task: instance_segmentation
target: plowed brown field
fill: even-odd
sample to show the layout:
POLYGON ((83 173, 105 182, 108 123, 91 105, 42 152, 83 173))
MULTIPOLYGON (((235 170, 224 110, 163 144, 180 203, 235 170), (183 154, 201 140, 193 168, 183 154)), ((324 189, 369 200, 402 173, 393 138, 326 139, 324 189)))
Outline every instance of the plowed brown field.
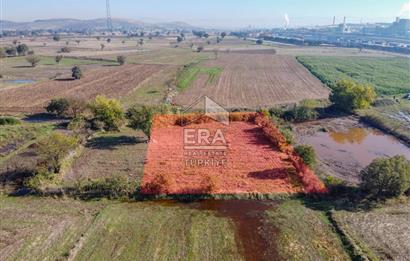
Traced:
POLYGON ((210 60, 201 65, 207 67, 219 67, 223 70, 218 80, 214 84, 199 77, 193 82, 192 86, 176 97, 175 103, 181 105, 189 105, 199 97, 203 96, 207 96, 226 108, 250 108, 255 109, 263 107, 271 107, 275 105, 296 103, 304 99, 327 99, 330 91, 316 78, 292 57, 265 53, 233 53, 220 53, 218 59, 214 60, 210 60))
POLYGON ((42 82, 28 86, 20 87, 7 88, 0 90, 0 111, 9 111, 36 112, 41 111, 44 105, 53 98, 59 97, 74 98, 86 100, 92 99, 99 95, 104 95, 110 98, 119 98, 127 94, 141 84, 145 80, 154 74, 167 67, 162 65, 125 65, 123 66, 112 66, 87 72, 81 80, 75 80, 67 79, 42 82))

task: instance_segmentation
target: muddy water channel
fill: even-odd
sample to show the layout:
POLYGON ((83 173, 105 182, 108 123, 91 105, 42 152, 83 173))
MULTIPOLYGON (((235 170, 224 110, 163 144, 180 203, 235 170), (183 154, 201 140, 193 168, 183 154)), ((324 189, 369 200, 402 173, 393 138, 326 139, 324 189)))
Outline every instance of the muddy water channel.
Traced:
POLYGON ((269 261, 281 260, 276 249, 275 236, 278 231, 275 227, 266 220, 267 217, 265 211, 275 208, 279 203, 274 201, 240 200, 213 200, 209 199, 183 203, 174 201, 163 201, 161 204, 182 206, 203 211, 211 211, 218 217, 230 219, 234 225, 235 233, 235 240, 241 253, 245 260, 254 261, 271 260, 269 261))
POLYGON ((344 118, 328 119, 295 125, 294 131, 296 135, 297 144, 308 144, 314 147, 320 161, 319 165, 320 169, 327 173, 352 183, 358 183, 360 170, 372 162, 375 158, 382 157, 389 157, 397 155, 403 155, 410 159, 410 149, 394 137, 386 134, 380 131, 360 123, 356 117, 342 117, 344 118))

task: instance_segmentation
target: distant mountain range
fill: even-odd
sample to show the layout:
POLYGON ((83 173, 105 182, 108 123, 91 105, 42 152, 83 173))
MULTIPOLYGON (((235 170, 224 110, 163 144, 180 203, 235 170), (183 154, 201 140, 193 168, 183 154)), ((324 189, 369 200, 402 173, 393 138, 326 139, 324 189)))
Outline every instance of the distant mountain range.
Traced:
MULTIPOLYGON (((36 20, 32 22, 16 22, 5 20, 0 20, 0 28, 3 30, 70 30, 76 31, 83 30, 105 30, 107 25, 105 18, 87 20, 73 19, 61 19, 54 19, 36 20)), ((113 29, 120 29, 124 30, 136 28, 163 29, 185 29, 190 30, 198 28, 183 22, 154 23, 146 23, 142 21, 126 19, 122 19, 112 18, 113 29)))

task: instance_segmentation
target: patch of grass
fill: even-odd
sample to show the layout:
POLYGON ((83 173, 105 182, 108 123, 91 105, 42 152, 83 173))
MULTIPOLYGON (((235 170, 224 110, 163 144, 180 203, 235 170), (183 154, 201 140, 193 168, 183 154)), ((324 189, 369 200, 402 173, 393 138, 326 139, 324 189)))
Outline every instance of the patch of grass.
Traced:
POLYGON ((124 106, 129 107, 135 104, 148 105, 157 105, 163 103, 167 94, 170 89, 175 88, 174 79, 176 78, 177 70, 177 66, 171 66, 160 73, 153 75, 149 80, 145 82, 138 88, 131 92, 127 95, 122 97, 121 101, 124 106))
POLYGON ((330 223, 323 212, 317 211, 304 207, 300 201, 294 200, 289 200, 281 204, 273 210, 267 211, 267 221, 279 229, 278 236, 275 240, 280 256, 287 260, 348 260, 349 257, 343 248, 342 243, 335 232, 333 231, 330 223))
POLYGON ((5 125, 16 125, 21 123, 22 122, 18 119, 13 117, 0 117, 0 126, 5 125))
POLYGON ((192 209, 185 205, 168 202, 158 203, 127 203, 110 205, 103 210, 89 230, 86 241, 78 253, 77 260, 105 260, 114 258, 118 260, 244 260, 239 254, 235 240, 233 225, 229 219, 215 216, 212 212, 192 209))
POLYGON ((389 133, 402 140, 408 144, 410 144, 410 102, 404 100, 399 103, 392 105, 374 107, 365 110, 361 110, 357 112, 361 117, 364 122, 389 133))
POLYGON ((410 234, 408 229, 410 217, 410 205, 406 201, 401 203, 388 204, 383 207, 364 212, 336 211, 331 214, 337 224, 344 232, 354 246, 361 250, 362 254, 366 256, 371 260, 405 260, 408 256, 410 249, 407 239, 410 234))
POLYGON ((75 244, 87 230, 92 223, 94 218, 103 204, 96 202, 89 203, 77 201, 69 199, 63 200, 47 198, 21 197, 12 197, 0 196, 0 203, 1 207, 0 216, 0 231, 3 240, 0 244, 0 255, 3 260, 61 260, 62 257, 68 255, 75 244))
POLYGON ((219 76, 222 71, 222 69, 218 67, 210 67, 212 68, 204 67, 199 67, 195 65, 191 64, 189 65, 185 65, 183 69, 178 73, 177 78, 177 87, 179 91, 182 91, 190 87, 195 80, 198 74, 202 73, 203 74, 207 74, 208 78, 207 82, 208 84, 215 83, 217 80, 219 76))
POLYGON ((367 58, 359 57, 337 57, 315 56, 300 56, 296 58, 309 70, 324 83, 331 88, 338 80, 349 79, 362 83, 368 83, 372 85, 376 88, 376 92, 380 95, 390 95, 401 94, 410 92, 410 65, 410 59, 397 57, 391 58, 381 58, 371 57, 367 58))
MULTIPOLYGON (((48 123, 24 123, 16 125, 10 125, 0 126, 0 149, 8 146, 12 146, 16 149, 21 145, 25 143, 29 142, 39 137, 46 135, 52 131, 56 127, 52 124, 48 123)), ((0 159, 2 155, 0 151, 0 159)), ((7 154, 8 150, 5 153, 7 154)))

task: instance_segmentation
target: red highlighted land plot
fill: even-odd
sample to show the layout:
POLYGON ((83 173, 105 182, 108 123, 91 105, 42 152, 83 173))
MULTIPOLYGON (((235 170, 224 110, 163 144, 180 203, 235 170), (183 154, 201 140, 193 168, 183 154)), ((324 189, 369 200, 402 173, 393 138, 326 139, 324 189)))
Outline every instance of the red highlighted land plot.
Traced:
POLYGON ((253 193, 266 194, 310 192, 325 192, 326 190, 323 184, 294 152, 292 147, 284 143, 284 139, 274 125, 264 115, 253 113, 237 113, 230 115, 230 124, 226 125, 215 121, 206 116, 190 115, 179 116, 175 115, 156 116, 154 120, 141 187, 142 193, 149 194, 240 194, 253 193))

